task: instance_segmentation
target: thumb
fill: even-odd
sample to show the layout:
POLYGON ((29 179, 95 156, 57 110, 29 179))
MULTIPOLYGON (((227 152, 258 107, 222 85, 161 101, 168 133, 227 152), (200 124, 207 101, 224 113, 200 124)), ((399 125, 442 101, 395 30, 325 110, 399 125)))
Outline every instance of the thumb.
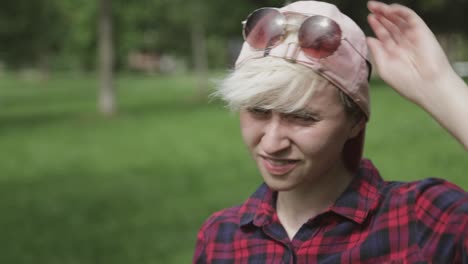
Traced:
POLYGON ((371 37, 367 37, 366 40, 372 56, 376 69, 380 76, 381 73, 380 68, 383 64, 385 60, 384 48, 378 39, 371 37))

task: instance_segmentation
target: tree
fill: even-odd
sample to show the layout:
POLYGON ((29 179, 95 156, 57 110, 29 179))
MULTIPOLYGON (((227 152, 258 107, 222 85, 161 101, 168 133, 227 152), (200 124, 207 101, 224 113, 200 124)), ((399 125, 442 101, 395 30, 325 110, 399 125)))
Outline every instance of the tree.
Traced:
POLYGON ((112 0, 100 0, 99 3, 98 28, 99 37, 99 77, 100 81, 99 98, 99 109, 102 114, 106 116, 113 116, 116 112, 115 94, 113 70, 114 56, 112 21, 112 0))
POLYGON ((25 0, 21 0, 9 1, 2 1, 2 5, 0 9, 0 60, 3 60, 9 67, 34 66, 41 67, 44 71, 48 71, 48 59, 50 55, 58 52, 62 45, 62 37, 65 31, 64 23, 65 17, 56 0, 31 1, 25 0))

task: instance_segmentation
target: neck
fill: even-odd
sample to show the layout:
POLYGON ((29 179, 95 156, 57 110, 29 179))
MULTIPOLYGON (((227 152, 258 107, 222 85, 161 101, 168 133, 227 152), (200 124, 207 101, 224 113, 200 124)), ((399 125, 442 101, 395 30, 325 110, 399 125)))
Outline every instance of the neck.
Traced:
POLYGON ((278 192, 276 204, 277 212, 279 219, 286 230, 291 240, 302 225, 315 216, 326 211, 337 199, 344 191, 350 183, 353 176, 341 163, 340 166, 336 166, 307 184, 304 184, 291 190, 278 192))

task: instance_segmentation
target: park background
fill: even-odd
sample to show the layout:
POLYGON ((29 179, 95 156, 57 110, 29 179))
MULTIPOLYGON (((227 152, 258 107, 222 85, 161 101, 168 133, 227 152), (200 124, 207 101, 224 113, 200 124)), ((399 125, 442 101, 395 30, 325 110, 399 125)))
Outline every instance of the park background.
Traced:
MULTIPOLYGON (((137 1, 111 0, 3 0, 0 6, 0 263, 45 263, 49 264, 110 263, 190 263, 197 231, 204 220, 214 211, 243 202, 260 185, 261 179, 241 140, 237 115, 228 111, 221 102, 209 98, 216 81, 227 74, 242 42, 240 22, 254 9, 264 6, 282 6, 285 1, 263 0, 141 0, 137 1)), ((424 112, 401 98, 374 75, 372 82, 372 117, 367 130, 365 156, 371 158, 386 180, 413 180, 429 177, 439 177, 452 181, 466 190, 468 186, 468 158, 462 146, 424 112)), ((463 10, 468 10, 468 0, 408 0, 399 2, 410 6, 420 13, 435 32, 453 63, 461 74, 466 74, 468 22, 463 10)), ((331 2, 336 4, 370 34, 366 21, 366 1, 335 0, 331 2)))

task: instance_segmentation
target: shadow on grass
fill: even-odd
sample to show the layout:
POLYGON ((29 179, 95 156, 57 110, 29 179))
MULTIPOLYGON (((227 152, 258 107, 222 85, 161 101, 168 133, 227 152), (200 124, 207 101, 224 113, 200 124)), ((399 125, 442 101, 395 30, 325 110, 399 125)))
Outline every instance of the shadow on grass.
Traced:
POLYGON ((39 127, 42 126, 47 126, 53 124, 65 122, 71 120, 75 120, 79 118, 80 114, 75 113, 71 112, 42 112, 37 113, 31 113, 8 115, 4 115, 0 116, 0 123, 2 124, 2 128, 0 131, 21 129, 21 130, 39 127))
POLYGON ((196 111, 212 109, 215 110, 222 110, 224 107, 221 102, 217 101, 199 100, 191 98, 186 98, 176 101, 169 101, 171 100, 152 102, 153 101, 140 102, 133 104, 122 105, 120 112, 128 116, 156 116, 170 114, 179 114, 190 113, 196 111))
POLYGON ((166 101, 149 100, 134 102, 123 102, 119 105, 118 112, 116 116, 109 118, 100 115, 97 111, 97 107, 94 109, 88 106, 84 107, 76 107, 68 109, 64 109, 59 106, 54 108, 61 110, 47 109, 33 110, 16 113, 5 113, 0 114, 0 123, 2 128, 0 133, 10 131, 31 129, 49 126, 59 124, 68 124, 94 125, 98 123, 117 121, 123 119, 147 117, 152 117, 187 114, 198 111, 213 110, 223 110, 224 106, 218 101, 207 102, 209 100, 198 100, 191 98, 183 98, 176 100, 164 100, 166 101))

